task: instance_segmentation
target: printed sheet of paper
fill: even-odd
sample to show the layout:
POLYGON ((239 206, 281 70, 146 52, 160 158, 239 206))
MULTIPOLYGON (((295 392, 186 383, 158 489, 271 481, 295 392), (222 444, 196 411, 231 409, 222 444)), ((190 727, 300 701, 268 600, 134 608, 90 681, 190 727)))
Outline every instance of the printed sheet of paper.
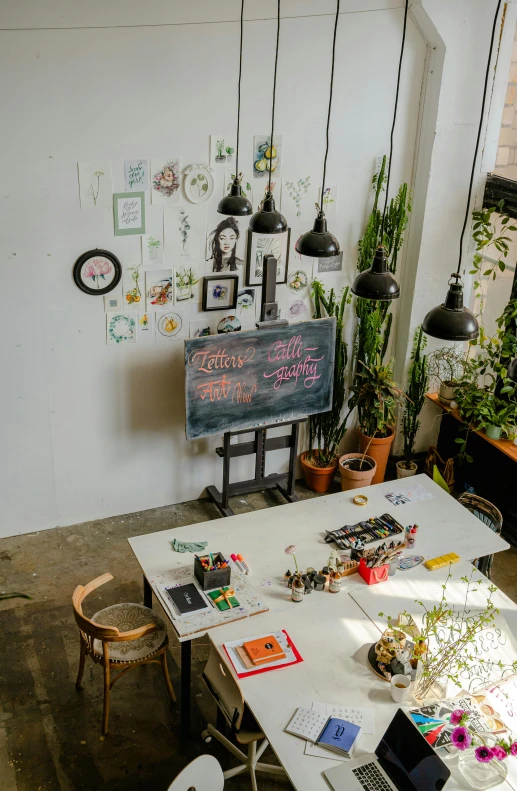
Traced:
POLYGON ((385 497, 394 505, 402 505, 411 502, 419 502, 433 499, 433 496, 419 481, 412 484, 397 485, 397 488, 385 494, 385 497))
POLYGON ((78 172, 81 209, 92 208, 111 208, 113 204, 113 190, 111 162, 101 161, 94 162, 78 162, 78 172))
POLYGON ((149 162, 145 159, 141 159, 139 160, 127 160, 124 162, 125 176, 125 188, 126 192, 133 191, 149 190, 149 162))

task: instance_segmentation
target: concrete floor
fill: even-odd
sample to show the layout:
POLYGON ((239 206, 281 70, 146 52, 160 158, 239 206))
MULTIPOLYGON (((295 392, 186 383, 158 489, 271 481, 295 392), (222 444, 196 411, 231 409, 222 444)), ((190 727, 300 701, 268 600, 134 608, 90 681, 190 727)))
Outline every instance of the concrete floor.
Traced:
MULTIPOLYGON (((135 669, 113 688, 109 735, 104 739, 100 732, 102 708, 102 670, 87 660, 83 692, 75 691, 79 642, 70 604, 74 587, 110 570, 115 579, 87 598, 87 615, 113 602, 142 600, 141 574, 126 539, 136 535, 219 517, 216 508, 207 501, 198 501, 0 540, 0 590, 21 591, 31 594, 31 600, 9 600, 0 604, 0 791, 164 791, 181 768, 202 752, 214 753, 225 769, 234 764, 232 757, 214 741, 206 746, 199 737, 207 720, 215 723, 215 706, 199 678, 207 656, 207 639, 193 641, 193 726, 190 740, 179 739, 179 707, 170 708, 162 676, 156 665, 135 669)), ((516 548, 494 556, 493 581, 517 602, 516 548)), ((276 493, 260 493, 231 502, 236 514, 284 503, 276 493)), ((169 667, 174 687, 179 694, 179 647, 172 635, 169 667)), ((261 776, 260 791, 286 791, 292 787, 288 781, 261 776)), ((251 787, 247 777, 236 777, 226 782, 229 791, 245 791, 251 787)), ((313 496, 302 484, 296 488, 300 498, 313 496)), ((275 762, 271 752, 265 760, 275 762)))

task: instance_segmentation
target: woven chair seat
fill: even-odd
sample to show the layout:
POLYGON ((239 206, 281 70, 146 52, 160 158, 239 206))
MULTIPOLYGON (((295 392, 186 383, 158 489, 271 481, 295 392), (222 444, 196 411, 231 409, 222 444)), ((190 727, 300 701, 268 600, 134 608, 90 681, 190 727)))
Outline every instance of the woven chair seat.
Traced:
MULTIPOLYGON (((116 627, 121 632, 126 632, 151 623, 158 625, 159 629, 138 639, 125 642, 108 642, 110 661, 127 662, 139 661, 148 657, 160 649, 167 637, 166 623, 152 610, 140 604, 128 603, 120 603, 108 607, 97 612, 91 619, 94 623, 105 626, 116 627)), ((103 656, 102 641, 95 639, 93 643, 93 649, 96 654, 103 656)))

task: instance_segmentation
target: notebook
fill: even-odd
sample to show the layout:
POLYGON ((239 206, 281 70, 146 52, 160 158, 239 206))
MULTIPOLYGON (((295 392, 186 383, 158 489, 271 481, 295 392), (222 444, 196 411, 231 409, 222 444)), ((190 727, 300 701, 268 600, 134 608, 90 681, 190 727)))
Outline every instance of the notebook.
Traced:
POLYGON ((165 588, 167 594, 181 615, 191 614, 205 610, 210 609, 210 605, 193 582, 175 587, 171 587, 165 588))
POLYGON ((285 654, 278 642, 273 635, 268 635, 264 637, 243 643, 243 647, 252 663, 257 666, 266 663, 279 659, 285 658, 285 654))
POLYGON ((286 732, 304 739, 322 747, 326 748, 346 757, 352 757, 357 743, 360 737, 362 730, 360 726, 338 717, 329 717, 313 709, 303 708, 298 708, 294 716, 285 729, 286 732))

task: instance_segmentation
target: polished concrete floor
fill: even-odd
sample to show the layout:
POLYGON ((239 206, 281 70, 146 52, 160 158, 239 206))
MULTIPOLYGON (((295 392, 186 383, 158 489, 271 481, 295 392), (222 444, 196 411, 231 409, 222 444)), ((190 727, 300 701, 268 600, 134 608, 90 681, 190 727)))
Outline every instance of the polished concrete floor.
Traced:
MULTIPOLYGON (((32 595, 30 600, 15 599, 0 603, 0 791, 165 791, 179 770, 200 753, 209 752, 218 757, 225 769, 232 765, 233 758, 215 742, 205 745, 199 736, 207 720, 215 722, 215 706, 199 678, 207 655, 207 640, 202 638, 193 642, 193 734, 187 741, 180 738, 178 706, 171 710, 160 671, 156 665, 135 669, 113 688, 109 734, 104 740, 100 731, 102 708, 102 670, 88 660, 82 693, 75 690, 79 642, 71 607, 71 595, 74 587, 110 570, 115 579, 88 597, 87 614, 118 601, 142 601, 141 574, 126 539, 136 535, 219 517, 216 508, 206 501, 193 502, 0 540, 0 590, 22 591, 32 595)), ((517 602, 517 549, 495 555, 493 581, 517 602)), ((236 513, 273 506, 285 502, 275 493, 260 493, 231 502, 236 513)), ((172 639, 169 666, 174 688, 179 692, 179 645, 172 639)), ((291 789, 289 781, 262 776, 259 782, 261 791, 291 789)), ((229 779, 226 784, 229 791, 243 791, 251 786, 245 776, 229 779)), ((299 497, 313 496, 302 486, 296 487, 299 497)))

